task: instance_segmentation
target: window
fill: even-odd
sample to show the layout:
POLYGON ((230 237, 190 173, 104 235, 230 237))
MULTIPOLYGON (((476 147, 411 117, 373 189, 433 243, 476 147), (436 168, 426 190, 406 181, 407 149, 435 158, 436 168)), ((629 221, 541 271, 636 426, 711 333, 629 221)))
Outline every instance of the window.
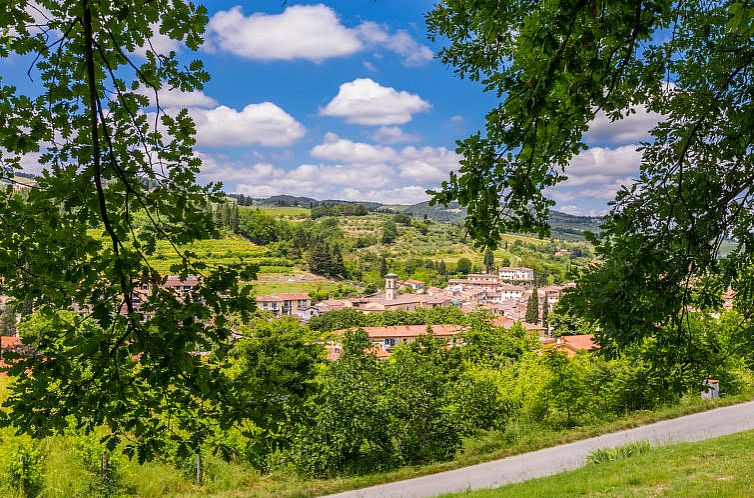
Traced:
POLYGON ((395 346, 396 342, 395 338, 385 338, 383 344, 385 345, 383 346, 390 347, 395 346))

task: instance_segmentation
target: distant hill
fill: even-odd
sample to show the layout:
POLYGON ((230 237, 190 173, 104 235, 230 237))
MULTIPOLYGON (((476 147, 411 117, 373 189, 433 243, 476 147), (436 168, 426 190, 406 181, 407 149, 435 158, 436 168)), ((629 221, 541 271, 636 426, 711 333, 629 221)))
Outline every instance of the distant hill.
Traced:
MULTIPOLYGON (((352 201, 332 199, 318 200, 313 198, 287 195, 278 195, 263 199, 254 199, 254 205, 269 206, 301 207, 306 208, 311 208, 323 205, 358 204, 363 206, 369 210, 374 211, 382 206, 380 203, 364 201, 352 201)), ((238 194, 230 194, 230 197, 238 198, 238 194)))
MULTIPOLYGON (((447 207, 439 205, 431 206, 428 201, 412 205, 385 205, 375 202, 332 200, 317 200, 312 198, 283 195, 279 195, 264 199, 255 200, 255 204, 269 206, 290 206, 310 208, 325 204, 361 204, 369 210, 388 213, 403 212, 417 218, 426 218, 436 221, 456 223, 463 223, 467 213, 466 209, 455 202, 451 203, 447 207)), ((602 221, 601 217, 576 216, 556 211, 551 211, 549 219, 553 238, 558 238, 574 240, 584 240, 584 231, 598 232, 602 221)))
MULTIPOLYGON (((552 210, 549 217, 552 235, 555 238, 583 240, 585 231, 598 232, 602 217, 594 217, 576 216, 552 210)), ((445 207, 440 205, 430 206, 428 201, 405 207, 403 212, 422 218, 426 217, 435 221, 454 222, 463 222, 467 213, 465 208, 454 202, 445 207)))
POLYGON ((278 196, 273 196, 266 199, 262 199, 258 200, 257 204, 267 206, 278 206, 299 207, 310 208, 319 205, 319 201, 313 198, 292 196, 288 195, 276 195, 278 196))
POLYGON ((408 206, 402 212, 409 214, 415 217, 424 218, 425 216, 429 219, 437 221, 452 222, 463 222, 467 213, 466 208, 462 207, 456 202, 451 203, 446 207, 439 205, 431 206, 428 201, 408 206))
POLYGON ((327 200, 318 201, 320 205, 327 205, 350 204, 358 204, 363 206, 369 210, 373 211, 381 207, 383 205, 377 202, 361 201, 355 201, 335 200, 329 199, 327 200))

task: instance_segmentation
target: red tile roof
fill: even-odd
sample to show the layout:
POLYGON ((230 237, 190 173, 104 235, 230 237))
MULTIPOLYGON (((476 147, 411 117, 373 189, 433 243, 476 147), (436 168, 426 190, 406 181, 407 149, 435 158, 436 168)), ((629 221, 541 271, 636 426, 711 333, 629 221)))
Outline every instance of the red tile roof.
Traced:
MULTIPOLYGON (((369 337, 375 339, 380 338, 416 337, 428 333, 428 325, 399 325, 395 326, 363 327, 363 330, 367 333, 369 337)), ((442 324, 440 325, 431 325, 433 335, 438 336, 453 336, 458 334, 464 330, 461 326, 450 324, 442 324)), ((346 331, 344 330, 334 332, 340 335, 346 331)))
POLYGON ((10 349, 22 346, 22 343, 20 337, 0 336, 0 346, 2 350, 10 349))
POLYGON ((559 339, 561 344, 575 351, 581 351, 583 350, 588 351, 599 347, 594 341, 594 334, 582 334, 584 335, 561 336, 559 339))

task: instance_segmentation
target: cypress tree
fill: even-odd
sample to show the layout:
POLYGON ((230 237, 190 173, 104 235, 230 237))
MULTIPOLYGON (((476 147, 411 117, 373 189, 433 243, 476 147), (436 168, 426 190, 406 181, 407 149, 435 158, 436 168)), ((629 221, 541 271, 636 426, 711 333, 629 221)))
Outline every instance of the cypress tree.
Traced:
POLYGON ((484 263, 487 274, 492 274, 494 269, 494 255, 492 250, 488 248, 484 254, 484 263))
POLYGON ((543 324, 547 325, 547 321, 549 312, 549 303, 547 295, 545 292, 545 296, 543 302, 542 313, 542 317, 541 319, 543 324))
POLYGON ((538 289, 534 288, 531 295, 528 300, 527 307, 525 315, 525 322, 534 324, 538 323, 539 319, 538 298, 538 289))
POLYGON ((0 335, 5 336, 15 336, 17 331, 16 328, 16 314, 13 306, 6 305, 0 309, 0 335))

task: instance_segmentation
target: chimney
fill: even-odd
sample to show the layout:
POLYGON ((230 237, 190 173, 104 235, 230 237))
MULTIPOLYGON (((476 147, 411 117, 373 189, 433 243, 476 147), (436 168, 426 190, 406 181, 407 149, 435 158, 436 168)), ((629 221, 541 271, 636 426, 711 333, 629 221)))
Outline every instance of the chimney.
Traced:
POLYGON ((395 300, 397 279, 399 277, 395 274, 390 274, 385 275, 385 301, 390 301, 395 300))

